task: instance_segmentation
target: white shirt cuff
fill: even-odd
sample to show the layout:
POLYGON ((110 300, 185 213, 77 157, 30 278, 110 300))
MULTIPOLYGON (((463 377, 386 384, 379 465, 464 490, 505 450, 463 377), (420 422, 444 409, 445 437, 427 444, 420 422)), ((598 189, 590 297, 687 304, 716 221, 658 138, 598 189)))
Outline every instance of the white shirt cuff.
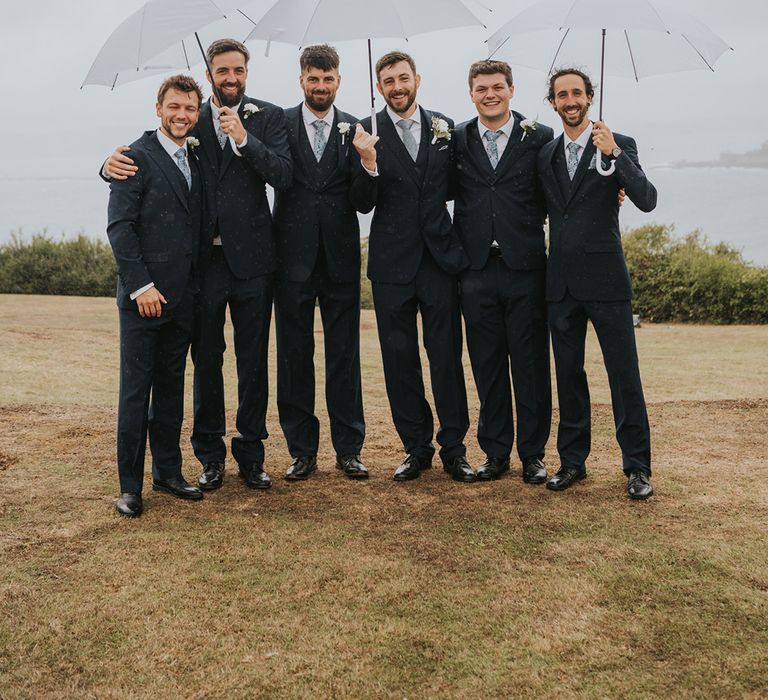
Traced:
POLYGON ((373 171, 369 170, 363 166, 363 168, 367 174, 368 173, 371 177, 378 177, 379 175, 378 171, 378 167, 373 171))
POLYGON ((230 144, 235 155, 239 157, 243 157, 238 148, 243 148, 247 143, 248 137, 247 133, 243 140, 240 144, 236 144, 234 140, 231 136, 229 137, 230 141, 230 144))
POLYGON ((155 286, 153 282, 152 282, 137 290, 130 295, 130 300, 135 300, 139 296, 155 286))

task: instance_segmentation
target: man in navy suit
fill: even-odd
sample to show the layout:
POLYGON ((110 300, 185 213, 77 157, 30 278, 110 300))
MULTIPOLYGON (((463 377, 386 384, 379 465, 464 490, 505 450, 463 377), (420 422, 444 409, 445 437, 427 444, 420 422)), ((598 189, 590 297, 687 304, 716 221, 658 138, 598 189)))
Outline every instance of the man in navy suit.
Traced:
POLYGON ((509 469, 514 433, 510 367, 517 411, 517 450, 522 463, 522 476, 525 483, 542 484, 548 476, 542 460, 551 425, 551 382, 545 294, 546 251, 544 229, 545 207, 537 176, 537 158, 540 148, 553 138, 553 130, 509 109, 514 90, 511 68, 504 62, 487 60, 474 63, 469 70, 469 92, 479 116, 458 126, 454 134, 456 175, 454 222, 471 265, 461 276, 461 303, 466 325, 467 343, 480 402, 478 441, 487 458, 477 471, 478 480, 497 479, 509 469))
POLYGON ((362 161, 353 174, 352 192, 357 209, 365 213, 376 207, 370 229, 368 272, 372 287, 387 392, 395 426, 408 454, 393 476, 396 481, 415 479, 432 464, 433 415, 425 396, 418 342, 417 315, 421 314, 424 345, 428 356, 434 399, 440 425, 436 435, 444 468, 456 481, 473 482, 476 476, 466 460, 464 440, 469 424, 462 361, 462 338, 457 276, 469 264, 446 208, 453 157, 452 122, 442 114, 421 108, 416 101, 420 79, 411 56, 395 51, 380 58, 376 65, 377 87, 387 106, 376 115, 378 136, 371 135, 371 118, 361 121, 353 141, 362 161))
POLYGON ((563 122, 564 134, 540 150, 539 175, 545 192, 550 222, 550 246, 547 273, 547 300, 557 380, 560 415, 557 444, 562 466, 546 487, 560 491, 586 476, 586 460, 590 450, 591 430, 590 399, 584 364, 586 325, 590 320, 599 340, 609 380, 617 438, 622 453, 623 469, 628 478, 627 493, 631 499, 645 499, 652 496, 650 431, 639 370, 631 307, 632 288, 621 242, 618 193, 621 187, 640 210, 647 212, 654 210, 658 194, 640 167, 634 139, 613 132, 601 121, 592 124, 587 115, 595 93, 589 77, 577 69, 558 70, 551 78, 548 99, 563 122), (610 156, 616 171, 606 177, 597 172, 598 161, 604 162, 610 156))
POLYGON ((118 280, 116 297, 120 323, 120 382, 117 437, 117 457, 121 494, 116 505, 117 512, 128 518, 142 513, 142 489, 147 432, 152 454, 153 488, 183 499, 200 500, 204 494, 184 480, 181 471, 180 431, 183 418, 184 373, 194 319, 195 272, 203 217, 204 192, 196 155, 187 138, 198 119, 203 94, 195 81, 188 76, 178 75, 167 79, 159 89, 156 108, 161 127, 146 133, 129 147, 140 172, 134 179, 111 182, 107 231, 117 264, 118 280))
MULTIPOLYGON (((227 306, 233 323, 238 380, 237 434, 232 440, 232 453, 239 466, 239 473, 249 487, 263 489, 271 487, 271 480, 263 469, 268 389, 267 356, 273 292, 273 276, 276 266, 272 220, 266 194, 267 183, 277 189, 291 185, 292 164, 281 107, 245 96, 249 52, 242 43, 227 38, 213 42, 207 52, 212 74, 206 73, 208 80, 214 84, 224 105, 216 95, 203 105, 198 126, 193 133, 200 142, 201 171, 206 182, 210 215, 201 248, 201 287, 192 356, 195 364, 193 449, 204 468, 198 484, 206 491, 222 486, 226 451, 224 439, 226 428, 222 368, 225 347, 224 328, 227 306)), ((127 177, 137 170, 120 148, 106 163, 105 174, 114 178, 127 177)))
POLYGON ((305 480, 316 470, 320 423, 315 415, 314 331, 315 305, 319 303, 325 342, 325 390, 333 445, 337 456, 335 465, 351 478, 368 478, 368 471, 359 459, 365 435, 361 382, 359 340, 360 306, 360 243, 358 218, 349 196, 352 168, 359 165, 350 130, 358 119, 333 106, 340 82, 338 53, 331 45, 308 46, 300 56, 300 83, 305 99, 300 105, 285 110, 286 126, 294 166, 292 187, 276 193, 274 212, 278 262, 275 292, 275 312, 278 360, 278 408, 281 425, 293 460, 284 477, 288 480, 305 480))

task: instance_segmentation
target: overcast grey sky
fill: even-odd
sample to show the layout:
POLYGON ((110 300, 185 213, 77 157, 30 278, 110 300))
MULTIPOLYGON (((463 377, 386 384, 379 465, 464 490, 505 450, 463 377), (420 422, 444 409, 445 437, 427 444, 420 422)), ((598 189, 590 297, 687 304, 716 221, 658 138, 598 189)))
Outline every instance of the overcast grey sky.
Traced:
MULTIPOLYGON (((116 25, 141 5, 140 0, 33 0, 16 5, 12 14, 6 9, 0 29, 0 87, 6 103, 0 115, 5 136, 0 176, 46 172, 49 176, 87 176, 114 145, 133 141, 144 129, 155 128, 154 97, 160 78, 149 78, 111 90, 91 85, 80 91, 80 85, 98 50, 116 25)), ((760 0, 734 0, 724 3, 679 0, 674 4, 697 15, 736 49, 720 58, 715 73, 700 71, 649 78, 637 84, 625 79, 613 78, 606 92, 606 122, 614 129, 637 137, 642 160, 650 164, 686 159, 714 159, 723 151, 745 151, 758 147, 765 139, 768 105, 765 89, 765 30, 768 25, 768 6, 760 0)), ((485 0, 495 10, 487 27, 451 30, 403 40, 375 40, 375 54, 402 47, 415 57, 423 80, 419 100, 425 106, 441 110, 460 121, 474 115, 466 90, 466 69, 473 60, 485 57, 484 38, 518 11, 533 3, 529 0, 485 0)), ((269 57, 264 57, 264 44, 253 42, 248 94, 286 106, 299 103, 297 48, 274 44, 269 57)), ((367 111, 367 64, 364 41, 336 44, 341 52, 343 84, 337 100, 340 107, 364 117, 367 111)), ((514 108, 558 128, 556 116, 543 101, 545 74, 514 66, 516 89, 514 108)), ((202 80, 199 66, 193 72, 202 80)), ((203 34, 204 42, 215 37, 203 34)))

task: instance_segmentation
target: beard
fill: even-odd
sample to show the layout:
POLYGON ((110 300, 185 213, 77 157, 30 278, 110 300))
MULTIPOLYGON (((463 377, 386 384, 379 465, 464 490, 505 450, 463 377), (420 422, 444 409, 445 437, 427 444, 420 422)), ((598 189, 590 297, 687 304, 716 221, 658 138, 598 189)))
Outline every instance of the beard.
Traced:
MULTIPOLYGON (((239 104, 243 99, 245 92, 245 87, 243 83, 237 82, 237 91, 233 94, 225 93, 223 89, 223 85, 216 85, 219 94, 219 98, 221 101, 221 106, 232 108, 239 104)), ((228 84, 230 87, 232 84, 228 84)))
POLYGON ((411 108, 414 103, 416 99, 416 95, 415 91, 411 92, 406 92, 407 97, 406 102, 402 108, 396 108, 393 103, 391 93, 389 97, 385 97, 385 101, 387 104, 395 113, 400 114, 405 113, 411 108))
POLYGON ((574 115, 570 115, 566 113, 565 109, 558 109, 557 112, 563 122, 570 126, 577 126, 583 123, 583 122, 587 116, 589 109, 591 105, 587 104, 579 109, 579 111, 574 115))
POLYGON ((328 110, 333 104, 335 100, 335 92, 328 91, 326 94, 318 94, 310 92, 305 92, 305 100, 309 108, 315 111, 320 112, 328 110))

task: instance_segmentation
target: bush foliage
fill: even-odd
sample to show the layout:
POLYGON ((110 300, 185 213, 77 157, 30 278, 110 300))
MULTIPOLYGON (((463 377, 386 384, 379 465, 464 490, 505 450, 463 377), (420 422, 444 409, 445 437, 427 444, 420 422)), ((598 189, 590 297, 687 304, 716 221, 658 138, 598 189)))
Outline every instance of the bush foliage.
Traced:
MULTIPOLYGON (((671 226, 649 225, 629 231, 623 238, 624 248, 635 292, 633 308, 643 319, 656 322, 747 323, 768 323, 768 268, 754 266, 746 262, 739 251, 724 243, 711 245, 697 230, 683 237, 675 237, 671 226)), ((46 294, 92 296, 114 296, 116 269, 110 246, 106 242, 79 235, 75 238, 54 240, 43 232, 26 240, 14 233, 10 242, 0 246, 0 293, 46 294)), ((366 276, 368 240, 362 239, 362 307, 372 309, 371 285, 366 276)))

